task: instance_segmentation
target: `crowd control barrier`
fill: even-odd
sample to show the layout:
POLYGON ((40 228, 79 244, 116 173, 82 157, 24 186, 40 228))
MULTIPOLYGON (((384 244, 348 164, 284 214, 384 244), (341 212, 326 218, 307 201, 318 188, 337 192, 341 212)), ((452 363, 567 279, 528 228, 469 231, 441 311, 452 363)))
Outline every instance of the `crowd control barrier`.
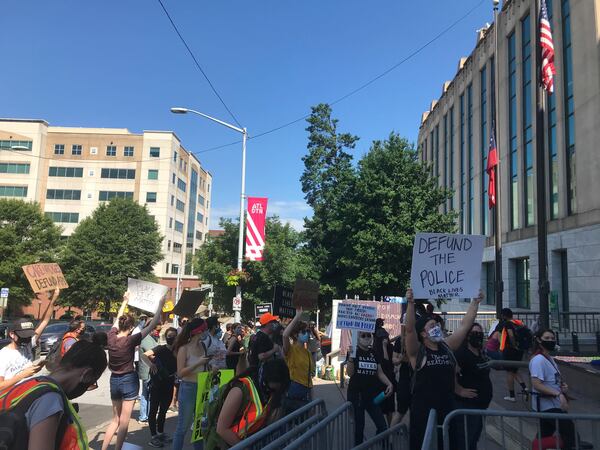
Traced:
POLYGON ((394 426, 353 448, 352 450, 409 450, 409 431, 405 424, 398 424, 394 426))

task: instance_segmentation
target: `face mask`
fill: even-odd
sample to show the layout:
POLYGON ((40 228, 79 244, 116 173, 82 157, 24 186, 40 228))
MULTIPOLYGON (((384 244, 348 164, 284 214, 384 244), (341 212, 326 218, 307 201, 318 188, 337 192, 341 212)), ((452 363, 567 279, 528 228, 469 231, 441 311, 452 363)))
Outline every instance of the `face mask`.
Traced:
POLYGON ((177 336, 170 336, 166 338, 166 341, 167 345, 173 345, 175 341, 176 337, 177 336))
POLYGON ((216 340, 217 339, 221 339, 223 334, 222 330, 220 329, 218 329, 215 335, 216 340))
POLYGON ((549 351, 554 351, 556 347, 556 341, 553 341, 555 340, 549 341, 541 340, 540 343, 543 348, 549 351))
POLYGON ((366 348, 371 347, 373 342, 373 341, 372 337, 360 337, 359 339, 359 343, 361 347, 366 348))
POLYGON ((309 337, 308 333, 304 332, 302 333, 300 333, 298 337, 298 341, 303 344, 307 343, 309 339, 309 337))
POLYGON ((428 331, 428 335, 430 340, 433 342, 441 342, 443 339, 443 335, 441 327, 438 325, 436 325, 428 331))
POLYGON ((476 348, 481 348, 483 344, 483 333, 479 332, 471 332, 469 335, 468 340, 469 344, 476 348))
POLYGON ((158 331, 153 331, 152 334, 153 337, 158 338, 160 336, 160 332, 158 331))
POLYGON ((22 338, 17 336, 16 340, 15 341, 16 345, 21 348, 25 348, 29 346, 31 344, 32 340, 32 338, 22 338))
POLYGON ((139 323, 140 327, 143 328, 144 328, 146 324, 146 320, 141 320, 139 323))

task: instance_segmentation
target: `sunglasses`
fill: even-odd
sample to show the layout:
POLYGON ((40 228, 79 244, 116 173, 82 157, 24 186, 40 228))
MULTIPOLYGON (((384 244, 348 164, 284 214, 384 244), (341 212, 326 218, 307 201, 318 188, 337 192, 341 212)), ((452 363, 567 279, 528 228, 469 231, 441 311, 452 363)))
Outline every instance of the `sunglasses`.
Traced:
POLYGON ((371 338, 371 334, 360 334, 359 337, 362 338, 371 338))

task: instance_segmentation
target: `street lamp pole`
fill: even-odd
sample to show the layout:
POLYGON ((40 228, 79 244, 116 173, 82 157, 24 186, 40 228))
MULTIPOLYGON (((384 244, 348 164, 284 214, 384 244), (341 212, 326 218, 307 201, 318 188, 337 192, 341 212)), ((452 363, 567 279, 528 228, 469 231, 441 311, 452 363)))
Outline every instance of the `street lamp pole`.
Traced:
MULTIPOLYGON (((244 224, 245 189, 246 154, 247 130, 246 128, 240 128, 228 123, 215 118, 204 113, 187 108, 178 107, 174 107, 170 109, 173 114, 181 114, 192 113, 213 121, 237 132, 242 134, 242 160, 241 183, 240 206, 239 226, 238 249, 237 270, 241 272, 243 261, 243 246, 244 224)), ((236 297, 242 298, 242 292, 241 287, 239 284, 236 288, 236 297)), ((235 317, 234 320, 239 323, 241 319, 239 310, 234 312, 235 317)))

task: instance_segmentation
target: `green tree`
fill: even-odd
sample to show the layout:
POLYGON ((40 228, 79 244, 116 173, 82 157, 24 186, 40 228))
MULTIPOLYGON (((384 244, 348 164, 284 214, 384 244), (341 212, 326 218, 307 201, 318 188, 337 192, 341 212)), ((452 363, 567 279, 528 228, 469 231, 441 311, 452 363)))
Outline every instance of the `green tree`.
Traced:
POLYGON ((10 199, 0 199, 0 287, 8 287, 10 290, 8 307, 10 312, 21 306, 29 305, 33 296, 33 292, 22 270, 22 266, 39 262, 56 262, 60 246, 61 228, 55 225, 50 218, 46 217, 41 210, 39 204, 10 199))
POLYGON ((62 260, 62 266, 70 287, 65 293, 65 300, 71 305, 94 308, 102 301, 108 311, 111 300, 120 299, 126 289, 128 277, 154 281, 153 266, 162 259, 161 248, 162 237, 155 221, 149 214, 147 208, 131 200, 115 199, 110 202, 99 206, 91 215, 80 223, 68 240, 62 260))
POLYGON ((340 262, 350 257, 347 253, 350 248, 348 244, 349 232, 345 218, 348 198, 355 182, 355 172, 352 165, 352 156, 348 151, 354 148, 359 138, 351 134, 338 132, 338 120, 331 117, 332 111, 330 105, 320 104, 312 108, 312 113, 307 120, 309 137, 307 146, 308 152, 303 158, 305 168, 300 180, 306 201, 313 209, 313 217, 305 220, 306 246, 304 250, 308 259, 314 265, 313 270, 319 274, 322 290, 326 297, 342 294, 346 286, 345 274, 340 269, 340 262))
MULTIPOLYGON (((274 284, 280 284, 293 285, 296 278, 310 276, 308 265, 304 255, 300 253, 301 235, 288 224, 282 224, 279 218, 275 216, 267 218, 266 227, 266 240, 263 261, 257 262, 245 261, 244 270, 248 276, 248 280, 242 282, 243 307, 242 316, 248 318, 254 316, 254 304, 272 301, 274 284)), ((211 238, 200 248, 196 255, 195 272, 203 282, 213 284, 215 295, 213 302, 216 309, 231 312, 233 298, 235 294, 235 285, 227 285, 228 276, 237 266, 238 222, 234 222, 228 219, 221 219, 220 226, 225 231, 223 235, 211 238)))
POLYGON ((409 283, 414 236, 417 231, 440 232, 455 232, 455 213, 440 213, 440 208, 452 195, 452 191, 438 187, 438 178, 430 176, 430 168, 418 161, 414 147, 405 139, 393 132, 386 141, 374 141, 370 150, 359 162, 356 183, 348 200, 347 217, 347 226, 352 229, 352 238, 348 241, 352 248, 352 257, 343 261, 344 272, 348 274, 348 291, 378 296, 403 294, 409 283))

